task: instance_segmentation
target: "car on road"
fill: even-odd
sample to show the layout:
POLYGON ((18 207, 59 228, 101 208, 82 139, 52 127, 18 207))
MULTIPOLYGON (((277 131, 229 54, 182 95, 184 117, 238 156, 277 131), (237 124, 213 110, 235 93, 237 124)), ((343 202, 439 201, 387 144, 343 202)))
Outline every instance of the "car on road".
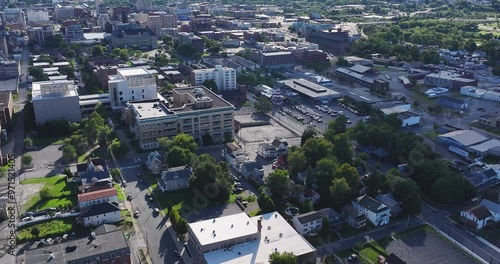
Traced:
POLYGON ((33 217, 29 216, 27 217, 23 217, 21 220, 21 222, 25 222, 33 220, 33 217))
POLYGON ((132 200, 132 193, 128 192, 130 193, 127 193, 127 200, 130 200, 128 201, 132 200))
POLYGON ((347 260, 350 262, 357 260, 357 257, 359 257, 355 254, 353 254, 349 256, 347 260))
POLYGON ((146 199, 149 201, 154 201, 154 197, 149 193, 146 194, 146 199))
POLYGON ((243 188, 243 186, 240 182, 237 182, 233 185, 238 188, 243 188))
POLYGON ((136 207, 136 210, 134 212, 134 216, 135 218, 139 218, 140 214, 140 212, 136 207))
POLYGON ((154 208, 153 213, 157 215, 161 212, 160 211, 159 208, 154 208))

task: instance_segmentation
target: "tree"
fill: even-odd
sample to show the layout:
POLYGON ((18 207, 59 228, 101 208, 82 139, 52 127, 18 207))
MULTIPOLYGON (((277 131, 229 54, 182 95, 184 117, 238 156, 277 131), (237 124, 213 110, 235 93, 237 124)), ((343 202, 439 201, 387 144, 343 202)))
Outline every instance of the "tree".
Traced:
POLYGON ((97 45, 92 48, 92 56, 95 57, 99 57, 103 55, 104 51, 104 47, 100 45, 97 45))
POLYGON ((256 108, 257 113, 261 114, 265 114, 270 111, 272 110, 273 106, 270 100, 264 97, 260 97, 254 104, 255 110, 256 108))
POLYGON ((353 153, 351 144, 349 136, 345 133, 341 133, 343 134, 336 135, 334 138, 333 142, 333 154, 337 159, 340 163, 346 163, 351 164, 352 162, 352 157, 353 153))
POLYGON ((121 176, 121 174, 120 169, 116 168, 115 168, 110 171, 110 175, 111 175, 114 181, 119 182, 120 182, 121 176))
POLYGON ((188 228, 189 224, 188 223, 185 219, 181 217, 178 222, 175 228, 174 228, 177 234, 186 234, 188 232, 188 228))
POLYGON ((482 196, 483 199, 487 199, 491 201, 496 202, 498 201, 498 192, 494 189, 492 188, 488 188, 483 191, 482 196))
POLYGON ((470 53, 472 53, 476 50, 477 46, 476 42, 474 40, 470 39, 466 41, 464 45, 464 49, 470 53))
POLYGON ((398 178, 397 182, 393 186, 392 192, 394 196, 397 200, 401 201, 401 205, 404 210, 410 215, 418 215, 421 210, 421 202, 419 192, 419 187, 414 181, 410 179, 398 178))
POLYGON ((313 138, 316 136, 316 131, 310 128, 307 128, 303 133, 301 137, 301 146, 303 146, 308 139, 313 138))
POLYGON ((289 252, 284 252, 282 253, 275 251, 271 253, 269 257, 269 263, 272 264, 294 264, 298 263, 298 258, 293 253, 289 252))
POLYGON ((198 147, 192 135, 187 134, 183 133, 180 133, 175 136, 172 140, 171 144, 175 147, 175 146, 183 148, 188 150, 192 153, 195 153, 198 147))
POLYGON ((327 236, 331 231, 331 225, 329 219, 325 217, 323 217, 322 222, 322 226, 320 232, 323 236, 327 236))
POLYGON ((351 190, 356 191, 358 186, 358 172, 355 168, 348 164, 344 163, 336 170, 334 174, 334 178, 339 179, 345 179, 347 183, 348 183, 351 190))
POLYGON ((229 168, 227 164, 222 162, 216 163, 214 157, 207 155, 200 155, 194 163, 194 170, 189 182, 190 189, 196 189, 203 192, 204 195, 213 199, 217 202, 224 202, 228 200, 232 184, 231 176, 229 172, 229 168))
POLYGON ((173 46, 174 42, 173 44, 173 40, 172 36, 168 35, 164 34, 166 35, 163 35, 161 39, 162 39, 163 43, 168 46, 173 46))
POLYGON ((307 213, 313 211, 313 205, 312 201, 308 200, 306 200, 302 205, 301 213, 307 213))
POLYGON ((40 228, 39 230, 38 226, 32 226, 30 232, 33 236, 37 238, 40 234, 40 228))
POLYGON ((315 181, 315 176, 313 170, 311 166, 309 166, 307 172, 306 181, 306 185, 308 188, 312 188, 313 184, 315 181))
POLYGON ((289 171, 291 180, 292 179, 296 179, 297 174, 302 171, 304 171, 307 167, 307 161, 304 152, 302 148, 297 148, 289 153, 288 157, 289 171))
POLYGON ((269 213, 275 211, 276 209, 275 205, 273 201, 266 193, 262 192, 261 192, 257 200, 261 213, 266 214, 264 213, 269 213))
POLYGON ((204 81, 202 85, 204 86, 213 92, 217 94, 218 92, 218 87, 215 81, 216 80, 210 79, 208 79, 204 81))
POLYGON ((71 170, 72 169, 67 168, 63 170, 63 174, 66 175, 67 178, 73 178, 74 176, 74 175, 71 170))
POLYGON ((378 194, 379 190, 383 189, 386 183, 386 180, 385 175, 375 168, 367 178, 365 183, 367 188, 366 193, 371 196, 375 196, 378 194))
POLYGON ((27 137, 24 141, 25 146, 28 147, 32 147, 33 145, 33 140, 29 137, 27 137))
POLYGON ((167 164, 171 167, 176 167, 188 164, 190 162, 192 153, 187 149, 182 148, 178 146, 173 146, 170 150, 167 155, 167 164))
POLYGON ((315 167, 317 162, 317 161, 330 155, 331 153, 332 148, 332 144, 325 139, 323 138, 312 138, 308 140, 307 141, 303 146, 305 157, 306 155, 307 161, 309 166, 315 167))
POLYGON ((53 197, 52 196, 50 193, 50 188, 46 186, 44 187, 40 190, 40 198, 43 200, 49 200, 53 197))
POLYGON ((339 66, 348 66, 348 62, 343 56, 339 56, 337 59, 336 65, 339 66))
POLYGON ((339 115, 332 121, 328 124, 328 128, 327 131, 330 132, 330 131, 335 135, 343 133, 345 133, 347 129, 347 118, 345 115, 341 114, 342 115, 339 115))
POLYGON ((334 177, 334 172, 338 169, 338 164, 332 159, 327 158, 323 158, 317 162, 316 167, 316 182, 318 186, 318 191, 320 195, 320 199, 323 205, 326 205, 329 200, 330 194, 330 190, 329 188, 334 177))
POLYGON ((76 52, 73 50, 71 49, 67 49, 69 50, 66 50, 64 54, 66 56, 64 57, 70 58, 74 58, 76 56, 76 52))
POLYGON ((47 75, 44 73, 42 68, 40 67, 32 67, 30 68, 29 69, 29 75, 33 77, 34 81, 43 81, 48 79, 47 75))
POLYGON ((330 196, 331 204, 334 209, 339 210, 347 203, 351 200, 352 196, 352 191, 348 183, 345 178, 337 178, 332 181, 332 184, 330 188, 330 196))
POLYGON ((31 155, 27 154, 23 154, 25 155, 22 155, 21 162, 24 166, 28 166, 31 165, 33 159, 31 155))
POLYGON ((71 145, 65 145, 63 149, 63 158, 66 163, 68 163, 74 160, 78 157, 75 147, 74 147, 71 145))
POLYGON ((171 211, 170 212, 169 219, 171 223, 175 230, 179 222, 181 218, 181 217, 178 211, 177 210, 173 210, 171 211))
POLYGON ((211 146, 215 144, 214 140, 213 142, 213 138, 209 133, 205 133, 202 137, 202 142, 204 146, 211 146))
POLYGON ((116 140, 112 143, 111 143, 109 147, 110 151, 112 151, 114 155, 118 157, 122 157, 126 155, 129 151, 129 149, 127 145, 122 143, 118 140, 116 140))
POLYGON ((285 170, 279 170, 279 169, 272 172, 268 175, 267 181, 267 185, 269 188, 272 194, 278 197, 283 197, 287 195, 288 195, 290 188, 290 182, 288 174, 289 173, 285 170))

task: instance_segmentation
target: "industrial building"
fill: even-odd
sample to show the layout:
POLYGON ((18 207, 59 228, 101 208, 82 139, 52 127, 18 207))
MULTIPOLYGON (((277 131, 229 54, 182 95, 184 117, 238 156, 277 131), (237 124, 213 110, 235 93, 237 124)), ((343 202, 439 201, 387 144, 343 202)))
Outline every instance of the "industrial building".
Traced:
POLYGON ((455 98, 447 96, 442 96, 437 99, 438 104, 448 107, 458 110, 463 110, 467 108, 469 106, 468 105, 467 101, 457 98, 455 98))
POLYGON ((56 80, 52 81, 33 82, 32 86, 32 99, 36 122, 38 124, 43 124, 48 121, 61 119, 73 122, 77 122, 81 121, 81 117, 78 92, 77 87, 74 83, 74 81, 64 80, 56 80))
POLYGON ((301 95, 314 100, 319 101, 327 100, 328 101, 339 98, 341 97, 341 93, 312 82, 305 79, 300 78, 298 79, 289 79, 277 82, 277 88, 288 90, 291 90, 300 94, 301 95))
POLYGON ((431 73, 425 76, 424 80, 424 84, 426 85, 440 87, 457 90, 464 86, 477 86, 477 80, 472 79, 464 77, 464 75, 456 72, 446 71, 442 71, 435 73, 431 73))

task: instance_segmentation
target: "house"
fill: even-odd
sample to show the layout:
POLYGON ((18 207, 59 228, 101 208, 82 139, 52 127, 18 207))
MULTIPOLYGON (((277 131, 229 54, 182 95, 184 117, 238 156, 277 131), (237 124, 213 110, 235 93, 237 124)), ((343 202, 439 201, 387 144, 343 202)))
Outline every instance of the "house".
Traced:
POLYGON ((460 212, 460 221, 473 228, 477 230, 479 230, 491 223, 494 222, 494 217, 488 209, 483 205, 478 205, 468 210, 460 212))
POLYGON ((276 147, 272 144, 268 143, 262 143, 264 144, 260 144, 257 151, 260 156, 266 159, 273 159, 277 157, 278 155, 278 151, 276 147))
POLYGON ((106 180, 111 180, 111 175, 110 175, 108 166, 103 158, 98 158, 90 159, 90 157, 86 163, 81 163, 77 164, 77 171, 76 175, 81 179, 82 185, 89 185, 95 182, 106 180))
POLYGON ((113 187, 109 188, 95 191, 78 194, 78 200, 80 208, 84 208, 92 205, 97 204, 108 202, 113 202, 118 203, 118 194, 117 190, 113 187))
POLYGON ((284 155, 288 154, 288 143, 283 139, 274 139, 271 144, 275 147, 278 153, 278 155, 284 155))
POLYGON ((350 226, 355 229, 358 229, 363 227, 366 226, 366 216, 352 206, 348 204, 343 207, 342 206, 341 214, 343 218, 345 223, 346 223, 350 226))
POLYGON ((386 205, 390 208, 391 215, 395 215, 401 212, 402 210, 401 206, 400 208, 400 203, 396 201, 391 193, 386 193, 388 194, 379 194, 374 198, 378 201, 386 205))
POLYGON ((113 188, 113 183, 109 180, 103 180, 101 181, 92 183, 89 185, 83 185, 78 187, 79 194, 80 193, 87 193, 101 190, 111 188, 113 188))
POLYGON ((390 212, 390 208, 387 206, 367 195, 363 195, 354 200, 351 204, 355 208, 359 211, 362 212, 371 223, 376 226, 381 226, 385 225, 389 223, 391 214, 390 212))
POLYGON ((242 176, 247 179, 252 179, 259 183, 263 184, 264 170, 262 164, 256 161, 248 161, 241 164, 240 165, 240 170, 239 170, 242 176))
POLYGON ((326 208, 319 210, 319 211, 322 217, 327 219, 329 222, 332 229, 341 227, 344 221, 342 219, 342 215, 330 208, 326 208))
MULTIPOLYGON (((296 176, 297 181, 304 185, 306 185, 307 171, 307 170, 303 171, 297 173, 297 178, 296 176)), ((317 173, 317 171, 315 167, 313 170, 313 175, 317 173)))
POLYGON ((321 229, 322 227, 323 217, 319 211, 313 211, 311 212, 310 212, 294 216, 292 220, 293 226, 298 233, 304 236, 304 235, 308 235, 314 233, 318 233, 321 229))
POLYGON ((483 199, 479 204, 487 208, 493 216, 496 223, 500 221, 500 204, 495 203, 487 199, 483 199))
POLYGON ((146 165, 149 170, 154 174, 159 174, 163 171, 168 168, 168 164, 167 164, 165 155, 162 154, 157 151, 153 151, 147 156, 146 165))
POLYGON ((240 164, 244 162, 245 158, 245 154, 241 147, 235 144, 236 143, 228 142, 230 143, 226 143, 222 150, 222 156, 234 169, 238 170, 240 164))
POLYGON ((98 226, 102 224, 111 223, 115 223, 121 221, 121 217, 120 208, 116 205, 109 202, 102 203, 96 204, 86 207, 82 210, 78 220, 86 227, 93 226, 98 226))
POLYGON ((310 188, 306 188, 302 194, 299 197, 300 202, 305 203, 303 202, 310 201, 314 204, 317 204, 315 203, 319 202, 320 196, 317 192, 310 188))
POLYGON ((182 189, 188 188, 189 184, 189 179, 193 173, 191 165, 186 165, 184 166, 174 167, 162 172, 161 178, 158 182, 158 185, 163 192, 170 191, 174 191, 182 189))

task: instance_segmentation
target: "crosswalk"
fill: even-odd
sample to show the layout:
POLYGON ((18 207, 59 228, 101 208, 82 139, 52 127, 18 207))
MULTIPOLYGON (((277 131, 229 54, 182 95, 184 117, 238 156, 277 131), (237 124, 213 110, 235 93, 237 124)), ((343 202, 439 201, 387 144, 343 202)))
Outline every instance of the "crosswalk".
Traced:
POLYGON ((120 167, 121 170, 132 169, 137 168, 140 166, 138 165, 131 165, 133 166, 120 167))

